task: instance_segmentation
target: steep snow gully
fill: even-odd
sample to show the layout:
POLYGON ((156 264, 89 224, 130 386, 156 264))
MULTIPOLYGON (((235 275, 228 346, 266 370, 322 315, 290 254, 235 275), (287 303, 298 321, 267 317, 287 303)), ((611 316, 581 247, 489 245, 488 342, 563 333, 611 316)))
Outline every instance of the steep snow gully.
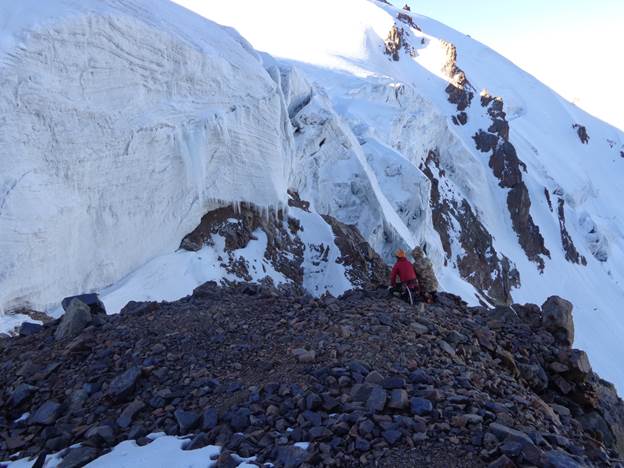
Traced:
POLYGON ((295 9, 285 0, 222 2, 201 1, 85 0, 5 0, 0 6, 0 306, 4 332, 29 310, 55 311, 61 297, 97 289, 113 313, 131 299, 177 299, 207 279, 237 279, 237 271, 223 264, 223 257, 246 262, 246 279, 259 281, 268 276, 276 284, 300 281, 312 294, 341 293, 353 284, 348 268, 339 264, 339 242, 321 214, 356 227, 373 249, 388 261, 394 248, 426 244, 443 288, 474 304, 540 303, 555 293, 575 303, 576 346, 587 350, 597 372, 624 390, 624 367, 618 361, 623 349, 624 255, 623 208, 620 202, 624 134, 587 114, 485 46, 437 22, 375 0, 299 1, 295 9), (195 252, 178 249, 183 238, 197 227, 205 213, 246 202, 270 219, 284 210, 304 228, 291 241, 302 244, 301 275, 283 275, 267 253, 270 242, 260 233, 240 248, 227 251, 218 236, 195 252), (288 190, 309 203, 306 209, 288 207, 288 190))

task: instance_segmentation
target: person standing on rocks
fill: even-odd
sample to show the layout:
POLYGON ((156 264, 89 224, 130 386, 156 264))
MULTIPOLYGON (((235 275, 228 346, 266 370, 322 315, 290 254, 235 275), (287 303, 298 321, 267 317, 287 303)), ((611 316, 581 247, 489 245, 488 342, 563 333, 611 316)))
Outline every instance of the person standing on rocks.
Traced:
POLYGON ((434 272, 432 264, 426 255, 425 251, 422 247, 418 246, 413 249, 412 254, 414 259, 413 268, 419 280, 420 292, 427 303, 431 303, 435 300, 438 288, 438 282, 434 272))
POLYGON ((390 289, 394 295, 400 296, 408 300, 408 302, 413 303, 418 291, 418 282, 417 275, 412 264, 408 260, 405 253, 402 249, 398 249, 395 254, 397 260, 392 269, 390 281, 391 285, 390 289), (400 279, 400 284, 397 284, 397 278, 400 279))

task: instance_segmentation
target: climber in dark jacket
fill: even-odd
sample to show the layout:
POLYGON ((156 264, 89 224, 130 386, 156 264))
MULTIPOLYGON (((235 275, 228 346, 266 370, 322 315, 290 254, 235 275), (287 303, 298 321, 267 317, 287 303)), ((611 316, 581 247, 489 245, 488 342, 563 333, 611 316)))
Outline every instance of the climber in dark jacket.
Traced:
POLYGON ((403 295, 409 293, 405 288, 409 289, 410 294, 407 297, 416 297, 418 290, 418 282, 416 274, 412 264, 406 257, 405 253, 402 249, 396 250, 395 257, 398 259, 392 269, 390 281, 391 283, 391 291, 396 295, 403 295), (397 287, 397 276, 400 280, 401 284, 397 287))

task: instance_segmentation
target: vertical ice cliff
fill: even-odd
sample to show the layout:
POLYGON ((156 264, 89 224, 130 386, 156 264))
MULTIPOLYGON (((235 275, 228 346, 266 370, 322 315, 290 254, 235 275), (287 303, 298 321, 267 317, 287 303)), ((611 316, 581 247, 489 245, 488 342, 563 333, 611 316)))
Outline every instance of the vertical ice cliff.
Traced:
POLYGON ((259 206, 280 205, 285 199, 291 163, 292 138, 287 130, 288 119, 277 83, 268 75, 255 51, 240 36, 168 2, 54 0, 40 7, 40 2, 8 0, 0 8, 0 145, 0 309, 28 305, 39 310, 68 294, 106 286, 158 255, 176 249, 182 237, 197 225, 202 215, 219 202, 250 201, 259 206))

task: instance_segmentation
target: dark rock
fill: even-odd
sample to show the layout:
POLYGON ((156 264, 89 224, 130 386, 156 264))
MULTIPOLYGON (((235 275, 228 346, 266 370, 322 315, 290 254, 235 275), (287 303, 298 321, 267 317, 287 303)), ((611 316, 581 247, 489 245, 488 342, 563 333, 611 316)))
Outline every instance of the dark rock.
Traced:
POLYGON ((355 449, 361 452, 366 452, 370 450, 370 444, 367 440, 360 437, 357 437, 355 441, 355 449))
POLYGON ((216 427, 218 423, 218 414, 215 408, 209 408, 204 411, 202 417, 202 421, 201 428, 204 432, 212 429, 216 427))
POLYGON ((433 404, 428 400, 423 398, 415 397, 411 399, 410 404, 412 413, 419 416, 429 415, 433 410, 433 404))
POLYGON ((503 455, 488 465, 488 468, 516 468, 517 465, 510 459, 505 455, 503 455))
POLYGON ((99 298, 98 294, 93 293, 75 296, 71 296, 63 299, 61 304, 66 313, 70 307, 72 301, 77 300, 89 307, 91 314, 95 315, 100 314, 106 314, 105 306, 104 305, 99 298))
POLYGON ((502 453, 513 458, 517 457, 521 453, 523 445, 519 442, 511 440, 507 440, 498 448, 502 453))
POLYGON ((391 445, 391 446, 396 444, 401 438, 402 437, 402 433, 400 431, 396 430, 387 430, 382 433, 383 438, 391 445))
POLYGON ((410 373, 409 377, 411 382, 417 384, 425 384, 430 385, 434 383, 434 380, 428 373, 421 369, 418 369, 410 373))
POLYGON ((384 380, 384 378, 382 374, 377 371, 371 371, 366 377, 365 382, 372 385, 381 385, 384 380))
POLYGON ((613 447, 616 441, 612 432, 608 424, 602 416, 597 411, 591 411, 591 412, 578 416, 577 418, 581 423, 585 431, 602 441, 604 441, 609 447, 613 447))
POLYGON ((83 446, 79 447, 70 449, 57 466, 60 468, 79 468, 84 466, 88 463, 93 460, 97 457, 97 450, 91 447, 83 446))
POLYGON ((351 392, 351 397, 354 401, 359 402, 364 402, 368 400, 374 387, 373 385, 365 384, 357 384, 352 387, 351 392))
POLYGON ((20 325, 19 332, 19 336, 26 337, 34 335, 38 333, 43 330, 43 325, 31 322, 24 322, 20 325))
POLYGON ((311 393, 306 396, 306 408, 309 410, 316 410, 320 408, 322 404, 322 400, 321 399, 318 395, 314 393, 311 393))
POLYGON ((109 426, 104 425, 102 426, 93 427, 88 430, 85 436, 88 439, 94 441, 97 445, 104 444, 112 444, 114 440, 114 434, 113 429, 109 426))
POLYGON ((366 405, 370 412, 378 412, 382 411, 385 406, 387 398, 387 394, 385 390, 378 386, 374 386, 367 400, 366 405))
POLYGON ((308 410, 307 410, 303 413, 303 417, 313 426, 320 426, 322 422, 322 419, 320 414, 319 413, 308 410))
POLYGON ((139 302, 131 301, 124 306, 120 312, 120 314, 146 315, 159 309, 159 304, 155 302, 139 302))
POLYGON ((23 383, 18 385, 11 395, 8 402, 10 406, 15 407, 19 406, 30 398, 38 388, 24 383, 23 383))
POLYGON ((317 426, 310 428, 308 432, 311 439, 313 440, 326 439, 332 436, 332 431, 325 427, 321 426, 317 426))
POLYGON ((349 369, 353 372, 358 373, 362 375, 368 375, 370 371, 367 365, 359 361, 352 361, 349 365, 349 369))
POLYGON ((46 449, 52 452, 58 452, 64 449, 69 445, 71 441, 71 437, 66 434, 62 434, 62 435, 48 439, 45 444, 46 449))
POLYGON ((545 468, 581 468, 582 466, 570 456, 562 451, 553 450, 545 453, 545 468))
POLYGON ((200 419, 200 415, 198 413, 191 411, 185 411, 181 409, 177 409, 174 413, 174 415, 179 426, 180 434, 185 434, 192 430, 196 428, 199 423, 200 419))
POLYGON ((216 463, 215 468, 237 468, 240 463, 233 455, 233 454, 225 450, 224 449, 219 456, 216 463))
POLYGON ((557 296, 550 296, 542 306, 543 321, 543 325, 546 330, 551 332, 556 339, 568 346, 571 346, 574 340, 574 326, 572 312, 573 307, 570 302, 557 296))
POLYGON ((135 415, 145 407, 145 405, 141 400, 136 400, 131 403, 127 405, 118 418, 116 422, 119 427, 126 429, 131 425, 135 415))
POLYGON ((56 340, 61 340, 74 337, 80 334, 84 328, 92 322, 93 318, 90 307, 79 299, 72 299, 65 308, 64 306, 65 312, 54 334, 56 340))
POLYGON ((136 366, 130 368, 123 373, 114 378, 109 387, 108 392, 111 397, 116 400, 120 400, 125 399, 132 395, 135 389, 135 387, 141 375, 141 369, 136 366))
POLYGON ((384 379, 381 384, 384 388, 390 390, 395 389, 399 389, 404 388, 406 383, 404 378, 398 377, 390 377, 385 379, 384 379))
POLYGON ((206 446, 211 445, 211 440, 208 434, 202 432, 202 433, 196 435, 183 449, 186 450, 195 450, 206 447, 206 446))
POLYGON ((518 367, 521 375, 528 383, 532 389, 539 393, 545 390, 548 386, 549 381, 546 373, 544 369, 538 364, 520 364, 518 367))
POLYGON ((307 451, 299 447, 293 446, 282 446, 277 448, 277 460, 278 466, 285 468, 297 468, 307 461, 309 455, 307 451))
POLYGON ((587 354, 583 351, 574 349, 570 351, 567 362, 570 368, 569 376, 576 382, 584 382, 587 378, 593 372, 587 354))
POLYGON ((409 400, 407 391, 402 389, 395 389, 391 391, 390 399, 388 403, 388 407, 395 409, 406 409, 409 405, 409 400))
POLYGON ((521 454, 522 458, 527 462, 535 466, 543 466, 544 455, 541 449, 534 445, 530 444, 522 444, 521 454))
POLYGON ((480 131, 473 136, 477 149, 482 152, 487 153, 495 149, 498 143, 498 136, 491 133, 486 132, 482 130, 478 130, 480 131))
POLYGON ((372 434, 375 428, 375 424, 369 419, 365 419, 364 421, 360 422, 358 427, 359 433, 363 435, 367 435, 372 434))
POLYGON ((588 143, 590 138, 587 132, 587 130, 585 126, 576 123, 571 126, 577 131, 577 134, 582 144, 586 144, 588 143))
POLYGON ((250 412, 246 408, 242 408, 232 414, 230 420, 230 424, 232 428, 235 432, 242 432, 249 427, 250 423, 250 412))
POLYGON ((41 405, 29 419, 29 423, 32 424, 49 425, 54 424, 61 413, 62 407, 58 402, 52 401, 47 401, 41 405))
POLYGON ((533 445, 533 442, 529 436, 523 432, 516 430, 498 423, 491 423, 489 426, 489 431, 495 435, 500 441, 513 441, 518 442, 523 445, 528 444, 533 445))

